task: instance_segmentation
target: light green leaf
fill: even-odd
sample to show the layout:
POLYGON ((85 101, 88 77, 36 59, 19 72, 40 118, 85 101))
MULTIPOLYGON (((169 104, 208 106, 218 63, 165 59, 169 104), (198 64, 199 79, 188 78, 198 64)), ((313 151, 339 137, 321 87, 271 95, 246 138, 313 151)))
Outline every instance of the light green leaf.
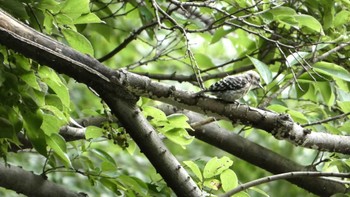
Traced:
POLYGON ((119 190, 120 185, 118 183, 116 180, 116 179, 105 178, 101 177, 99 181, 103 185, 110 190, 119 196, 121 196, 122 195, 120 191, 119 190))
POLYGON ((157 122, 160 121, 166 121, 168 120, 164 112, 154 107, 150 106, 143 106, 142 111, 144 115, 146 118, 151 117, 152 119, 153 120, 157 122))
POLYGON ((230 169, 226 169, 223 173, 220 174, 220 178, 222 185, 223 190, 226 192, 235 188, 238 186, 238 179, 234 171, 230 169))
POLYGON ((305 117, 303 113, 294 110, 288 109, 288 108, 281 105, 273 104, 275 105, 272 105, 268 106, 268 109, 279 113, 287 113, 291 116, 294 121, 304 124, 304 123, 308 123, 308 119, 305 117))
POLYGON ((330 76, 339 78, 344 80, 350 82, 350 74, 347 70, 340 66, 336 64, 332 63, 325 62, 321 61, 323 62, 318 62, 313 65, 314 70, 330 76))
POLYGON ((71 15, 72 14, 78 15, 80 16, 82 14, 88 13, 90 12, 89 5, 89 0, 78 0, 80 1, 74 0, 66 0, 63 5, 60 11, 62 13, 66 13, 71 15))
POLYGON ((115 167, 116 165, 115 161, 112 156, 105 151, 101 149, 97 148, 93 149, 90 149, 90 151, 96 154, 100 158, 104 161, 106 161, 114 165, 115 167))
POLYGON ((65 121, 60 120, 56 117, 52 115, 48 114, 43 114, 43 122, 40 128, 42 129, 47 136, 49 136, 54 133, 58 133, 60 129, 65 123, 65 121))
POLYGON ((189 135, 185 129, 181 128, 174 128, 170 130, 164 133, 164 134, 167 138, 175 143, 180 145, 184 148, 185 148, 184 146, 191 144, 194 138, 194 137, 189 135))
POLYGON ((85 14, 81 16, 74 20, 74 24, 81 24, 96 23, 100 23, 102 22, 98 16, 93 13, 87 13, 89 14, 85 14))
POLYGON ((46 136, 46 140, 48 145, 54 152, 67 168, 72 166, 71 162, 66 152, 67 152, 66 142, 65 141, 63 137, 56 133, 53 133, 49 136, 51 137, 46 136))
POLYGON ((210 180, 205 180, 203 184, 205 186, 211 189, 215 190, 219 190, 221 186, 221 184, 219 180, 217 179, 208 179, 210 180))
POLYGON ((315 86, 316 87, 317 87, 321 94, 323 98, 323 99, 327 105, 327 106, 331 106, 334 105, 335 99, 335 95, 333 90, 332 92, 332 88, 330 83, 328 82, 317 82, 315 86))
POLYGON ((333 26, 336 27, 343 25, 348 23, 350 19, 350 12, 346 10, 343 10, 338 13, 336 15, 334 19, 333 26))
POLYGON ((302 15, 295 15, 294 17, 298 22, 301 26, 307 27, 312 30, 318 33, 324 34, 322 26, 318 20, 313 17, 309 15, 305 15, 301 14, 302 15))
POLYGON ((85 137, 87 139, 94 139, 100 137, 101 137, 105 134, 103 134, 104 132, 105 131, 101 128, 94 126, 89 126, 86 128, 85 137))
POLYGON ((195 53, 195 58, 197 62, 197 63, 200 67, 201 68, 206 68, 213 67, 215 66, 211 59, 211 58, 206 55, 201 53, 197 53, 196 55, 195 53))
POLYGON ((177 128, 192 129, 188 122, 188 117, 183 114, 172 114, 167 117, 169 122, 169 124, 170 124, 177 128))
POLYGON ((24 74, 20 75, 20 78, 27 84, 31 87, 35 89, 40 91, 41 89, 37 81, 37 78, 33 71, 29 71, 31 72, 27 72, 24 74))
POLYGON ((223 156, 223 157, 219 159, 216 157, 215 157, 208 161, 204 168, 203 174, 204 178, 210 178, 212 177, 220 174, 231 166, 232 166, 233 162, 232 160, 225 156, 223 156))
POLYGON ((287 56, 286 61, 286 65, 289 67, 293 66, 297 64, 299 64, 299 62, 303 63, 304 65, 304 63, 303 59, 307 56, 311 55, 310 54, 309 52, 294 52, 296 53, 292 53, 292 54, 287 56))
POLYGON ((223 37, 232 32, 234 30, 229 29, 231 30, 225 30, 224 28, 221 28, 217 29, 212 37, 212 39, 210 43, 211 44, 213 44, 221 40, 222 38, 223 37))
POLYGON ((70 29, 62 29, 62 32, 65 38, 71 47, 82 53, 87 54, 91 56, 94 56, 94 50, 89 40, 83 35, 77 32, 70 29))
POLYGON ((254 65, 255 67, 258 71, 266 84, 269 84, 272 80, 272 74, 268 66, 263 62, 253 57, 248 56, 248 57, 254 65))
POLYGON ((70 108, 70 98, 69 94, 68 89, 63 83, 60 78, 51 68, 45 66, 41 66, 39 70, 39 76, 41 77, 42 81, 46 83, 59 97, 61 99, 62 103, 65 107, 70 108))
POLYGON ((197 164, 196 164, 192 161, 184 161, 184 164, 191 169, 191 170, 200 181, 201 183, 203 180, 202 174, 201 172, 197 164))
POLYGON ((343 112, 344 113, 346 113, 350 112, 350 101, 338 101, 337 103, 343 112))
POLYGON ((282 15, 284 16, 285 15, 290 15, 288 16, 295 15, 296 15, 296 11, 293 9, 289 7, 280 6, 280 7, 275 8, 267 12, 274 14, 272 15, 275 17, 282 15))
POLYGON ((142 181, 135 177, 128 176, 124 175, 120 175, 118 178, 118 180, 130 189, 136 192, 142 196, 146 196, 148 192, 148 188, 146 184, 142 181))

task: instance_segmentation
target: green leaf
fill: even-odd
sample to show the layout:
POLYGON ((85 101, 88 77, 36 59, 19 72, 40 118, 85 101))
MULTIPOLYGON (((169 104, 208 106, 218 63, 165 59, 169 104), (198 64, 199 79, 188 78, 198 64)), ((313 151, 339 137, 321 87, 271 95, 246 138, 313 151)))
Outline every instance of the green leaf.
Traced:
POLYGON ((167 138, 175 143, 180 145, 184 148, 185 148, 184 146, 191 144, 194 139, 194 137, 189 135, 185 129, 181 128, 174 128, 170 130, 164 133, 164 134, 167 138))
POLYGON ((288 16, 295 15, 296 15, 296 11, 293 9, 289 7, 280 6, 280 7, 275 8, 267 12, 274 14, 273 15, 275 18, 281 15, 285 16, 286 15, 290 15, 288 16))
POLYGON ((229 29, 231 30, 226 30, 223 28, 219 28, 219 29, 215 31, 214 36, 213 34, 212 39, 210 43, 211 44, 213 44, 221 40, 222 38, 223 37, 232 32, 234 30, 229 29))
POLYGON ((340 66, 336 64, 332 63, 325 62, 321 61, 323 62, 318 62, 313 65, 313 67, 315 70, 316 71, 330 76, 342 79, 346 81, 350 82, 350 74, 347 70, 340 66))
POLYGON ((99 179, 100 183, 101 183, 107 188, 119 196, 120 196, 123 194, 118 190, 119 186, 118 181, 117 183, 116 179, 104 178, 102 177, 99 179))
POLYGON ((82 14, 88 13, 90 12, 89 5, 89 0, 78 0, 80 1, 74 0, 66 0, 63 5, 60 11, 62 13, 66 13, 72 15, 72 14, 79 15, 79 16, 82 14))
POLYGON ((232 166, 233 162, 232 160, 225 156, 223 156, 223 157, 219 159, 216 157, 215 157, 208 161, 209 162, 205 165, 203 174, 204 178, 210 178, 217 175, 221 174, 222 172, 226 170, 231 166, 232 166))
POLYGON ((268 66, 263 62, 253 57, 248 56, 248 57, 254 65, 255 67, 258 71, 266 84, 269 84, 272 80, 272 74, 268 66))
POLYGON ((307 118, 305 117, 303 113, 293 110, 290 109, 281 105, 273 104, 275 105, 272 105, 268 106, 268 109, 279 113, 287 113, 291 116, 293 120, 299 123, 303 123, 301 124, 307 123, 309 122, 307 118))
POLYGON ((294 18, 298 21, 299 25, 306 27, 316 32, 316 33, 320 33, 324 35, 323 29, 322 26, 318 20, 313 17, 309 15, 305 15, 301 14, 302 15, 295 15, 294 18))
POLYGON ((62 29, 62 32, 65 38, 71 47, 82 53, 87 54, 91 56, 94 56, 94 50, 89 40, 83 35, 77 32, 70 29, 62 29))
POLYGON ((0 117, 0 127, 1 129, 0 134, 0 138, 7 138, 12 139, 15 133, 14 131, 14 127, 12 123, 9 120, 2 117, 0 117))
POLYGON ((72 167, 71 161, 70 160, 66 152, 67 152, 66 142, 63 137, 56 133, 52 133, 50 136, 46 136, 46 140, 48 145, 54 152, 58 157, 60 160, 67 168, 72 167))
POLYGON ((142 181, 135 177, 128 176, 124 175, 120 175, 118 178, 118 180, 130 189, 136 192, 142 196, 146 196, 148 191, 148 188, 146 184, 142 181))
POLYGON ((168 120, 164 112, 154 107, 150 106, 143 106, 142 111, 145 117, 147 118, 151 117, 153 121, 157 122, 160 121, 168 121, 168 120))
POLYGON ((69 94, 68 89, 63 83, 60 78, 51 68, 45 66, 41 66, 39 70, 39 75, 43 82, 44 82, 58 95, 61 100, 63 105, 68 108, 70 108, 70 98, 69 94))
POLYGON ((205 186, 213 190, 219 190, 221 186, 221 184, 219 180, 215 179, 208 179, 210 180, 205 180, 203 184, 205 186))
POLYGON ((350 12, 346 10, 343 10, 338 13, 336 15, 334 19, 333 26, 336 27, 343 25, 348 23, 350 19, 350 12))
POLYGON ((60 129, 65 123, 64 121, 60 120, 56 117, 52 115, 48 114, 43 114, 43 122, 40 128, 41 128, 46 135, 49 136, 54 133, 58 133, 60 130, 60 129))
POLYGON ((327 105, 328 106, 332 106, 334 104, 335 100, 335 96, 334 91, 333 91, 330 83, 328 82, 317 82, 315 86, 316 87, 317 87, 321 94, 323 98, 323 99, 327 105))
POLYGON ((347 113, 350 112, 350 101, 341 101, 343 102, 339 101, 337 103, 343 112, 343 113, 347 113))
POLYGON ((81 16, 74 20, 74 24, 80 24, 95 23, 100 23, 102 22, 100 18, 96 15, 93 13, 87 13, 89 14, 85 14, 81 16))
POLYGON ((26 131, 26 133, 30 141, 35 149, 41 154, 45 156, 47 156, 46 143, 45 133, 43 132, 41 128, 40 128, 43 121, 43 117, 41 112, 40 111, 40 110, 33 111, 26 107, 22 107, 21 110, 21 114, 23 118, 23 125, 26 131))
POLYGON ((87 139, 94 139, 100 137, 101 137, 105 134, 103 134, 104 132, 105 131, 101 128, 94 126, 89 126, 86 128, 85 137, 87 139))
POLYGON ((201 183, 203 180, 202 174, 201 172, 197 164, 196 164, 192 161, 184 161, 184 164, 191 169, 191 170, 196 176, 200 181, 201 183))
POLYGON ((169 124, 170 124, 177 128, 192 129, 188 122, 188 117, 183 114, 172 114, 167 117, 169 122, 169 124))
POLYGON ((213 67, 216 65, 212 62, 211 58, 206 55, 201 53, 197 53, 196 55, 195 53, 195 58, 197 62, 197 63, 200 67, 201 68, 208 68, 213 67))
POLYGON ((234 171, 230 169, 226 169, 223 173, 220 174, 220 178, 222 185, 223 190, 226 192, 235 188, 238 186, 238 179, 234 171))
POLYGON ((292 54, 287 56, 286 61, 286 65, 289 67, 291 67, 297 64, 299 64, 300 61, 303 65, 304 63, 303 59, 307 56, 311 55, 310 54, 309 52, 294 52, 296 53, 292 53, 292 54))
POLYGON ((112 156, 105 151, 101 149, 97 148, 93 149, 91 149, 89 150, 99 156, 99 158, 100 158, 104 161, 106 161, 114 165, 115 167, 116 165, 115 161, 112 156))

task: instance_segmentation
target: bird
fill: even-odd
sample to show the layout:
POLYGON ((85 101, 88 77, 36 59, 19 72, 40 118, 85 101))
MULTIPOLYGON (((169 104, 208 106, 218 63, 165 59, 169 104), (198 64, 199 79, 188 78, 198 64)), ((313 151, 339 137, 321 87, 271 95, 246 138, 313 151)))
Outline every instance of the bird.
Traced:
POLYGON ((240 74, 232 75, 227 76, 211 85, 208 89, 205 89, 200 91, 196 93, 195 94, 196 97, 203 94, 204 93, 209 93, 216 96, 218 99, 229 102, 237 102, 235 101, 241 98, 245 95, 251 90, 258 88, 262 88, 261 84, 260 83, 260 77, 258 73, 254 71, 251 70, 240 74))

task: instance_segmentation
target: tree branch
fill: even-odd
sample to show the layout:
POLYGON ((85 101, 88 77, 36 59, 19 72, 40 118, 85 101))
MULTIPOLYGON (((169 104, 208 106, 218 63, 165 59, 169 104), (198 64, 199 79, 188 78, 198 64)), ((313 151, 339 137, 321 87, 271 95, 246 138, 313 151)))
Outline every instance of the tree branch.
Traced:
POLYGON ((0 166, 0 172, 1 176, 0 181, 0 186, 17 192, 25 195, 31 197, 45 197, 49 196, 54 197, 84 197, 86 194, 73 192, 66 189, 61 186, 49 181, 42 176, 36 175, 30 172, 26 171, 21 168, 14 166, 6 164, 6 166, 1 163, 0 166))

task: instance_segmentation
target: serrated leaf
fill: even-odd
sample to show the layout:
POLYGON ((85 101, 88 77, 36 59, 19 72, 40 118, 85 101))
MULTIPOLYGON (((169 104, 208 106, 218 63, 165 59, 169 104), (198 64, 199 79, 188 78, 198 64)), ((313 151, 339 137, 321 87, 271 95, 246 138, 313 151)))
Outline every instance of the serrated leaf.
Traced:
POLYGON ((222 185, 223 190, 226 192, 235 188, 238 186, 238 179, 234 171, 230 169, 226 169, 223 173, 220 174, 220 178, 222 185))
POLYGON ((54 152, 58 157, 60 160, 67 168, 72 166, 71 162, 66 152, 67 150, 66 143, 63 137, 56 133, 52 133, 50 136, 46 136, 46 140, 48 145, 54 152))
POLYGON ((65 38, 71 47, 82 53, 87 54, 93 57, 94 55, 94 50, 89 40, 83 35, 78 32, 74 31, 70 29, 62 29, 62 32, 65 38))
POLYGON ((104 132, 105 131, 101 128, 94 126, 89 126, 86 128, 85 137, 87 139, 94 139, 100 137, 101 137, 105 134, 103 134, 104 132))
POLYGON ((223 157, 219 159, 220 158, 215 157, 208 161, 209 162, 205 165, 203 173, 204 178, 210 178, 212 177, 220 174, 225 170, 232 166, 233 162, 232 160, 225 156, 223 156, 223 157))
POLYGON ((191 170, 200 181, 201 183, 203 180, 202 174, 201 172, 197 164, 196 164, 192 161, 184 161, 184 164, 191 169, 191 170))
POLYGON ((268 84, 272 81, 272 74, 270 70, 267 65, 263 62, 253 57, 248 56, 248 57, 251 61, 260 74, 265 83, 268 84))
POLYGON ((315 71, 320 72, 327 75, 345 80, 346 81, 350 82, 350 74, 347 70, 340 66, 336 64, 332 63, 325 62, 321 61, 323 62, 318 62, 313 65, 313 69, 314 67, 315 71))

